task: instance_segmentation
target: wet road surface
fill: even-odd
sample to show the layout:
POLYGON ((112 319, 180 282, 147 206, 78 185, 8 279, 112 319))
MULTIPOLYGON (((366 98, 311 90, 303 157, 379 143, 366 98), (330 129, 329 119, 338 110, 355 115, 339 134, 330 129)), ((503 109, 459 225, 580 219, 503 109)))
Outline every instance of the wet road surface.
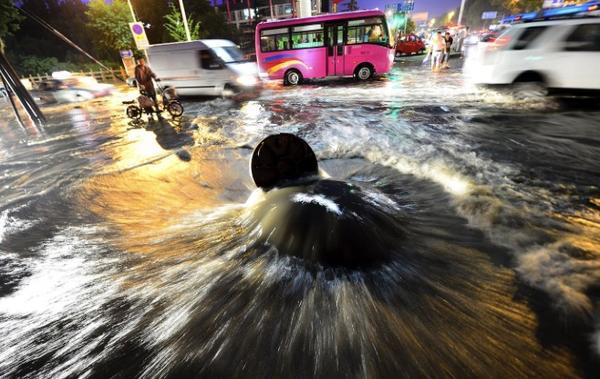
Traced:
POLYGON ((417 65, 400 62, 389 77, 361 85, 348 80, 315 82, 293 89, 270 83, 259 98, 247 101, 185 99, 186 115, 178 122, 167 120, 135 124, 126 119, 121 101, 135 96, 131 92, 85 104, 47 107, 48 127, 20 127, 6 115, 0 122, 0 377, 8 377, 338 377, 594 377, 600 370, 599 294, 600 262, 600 111, 579 102, 517 101, 507 94, 478 90, 466 83, 458 69, 432 74, 417 65), (264 192, 255 189, 247 166, 254 146, 268 134, 295 133, 312 145, 324 176, 347 184, 358 200, 347 207, 334 187, 325 199, 302 187, 264 192), (342 219, 357 225, 349 239, 369 241, 386 252, 386 259, 375 266, 352 268, 308 266, 286 250, 311 249, 310 240, 330 231, 343 244, 345 235, 332 232, 342 219), (287 227, 291 211, 299 208, 318 210, 324 215, 308 225, 287 227))

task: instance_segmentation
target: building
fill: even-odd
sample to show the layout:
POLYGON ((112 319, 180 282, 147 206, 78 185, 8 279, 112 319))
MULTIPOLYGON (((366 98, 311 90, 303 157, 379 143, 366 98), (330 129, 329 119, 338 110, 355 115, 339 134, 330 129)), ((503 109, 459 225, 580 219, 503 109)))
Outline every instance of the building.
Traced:
MULTIPOLYGON (((237 29, 241 29, 245 25, 254 25, 259 22, 265 20, 270 20, 283 19, 303 16, 301 7, 304 6, 304 1, 296 0, 221 0, 224 2, 219 6, 226 14, 228 22, 235 25, 237 29)), ((322 13, 329 12, 329 0, 310 0, 310 14, 314 15, 322 13)))
POLYGON ((303 14, 312 15, 329 12, 331 0, 233 0, 220 0, 217 6, 225 15, 228 23, 234 25, 239 32, 238 37, 238 42, 241 48, 245 52, 250 52, 254 50, 254 31, 256 24, 262 21, 284 19, 303 16, 303 14), (309 2, 311 8, 307 9, 309 2))

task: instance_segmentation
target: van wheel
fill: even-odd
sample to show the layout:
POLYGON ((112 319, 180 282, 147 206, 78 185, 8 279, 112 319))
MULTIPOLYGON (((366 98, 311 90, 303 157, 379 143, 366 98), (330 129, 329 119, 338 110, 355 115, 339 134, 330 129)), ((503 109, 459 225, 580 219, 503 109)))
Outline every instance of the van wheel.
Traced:
POLYGON ((225 84, 225 85, 222 92, 222 97, 227 98, 233 97, 234 96, 239 92, 238 88, 233 85, 228 83, 229 84, 225 84))
POLYGON ((372 78, 374 70, 373 69, 370 65, 365 64, 358 67, 355 72, 355 78, 358 80, 362 81, 366 81, 372 78))
POLYGON ((302 81, 302 77, 301 73, 297 70, 293 69, 286 71, 284 78, 284 85, 289 86, 294 86, 300 84, 302 81))

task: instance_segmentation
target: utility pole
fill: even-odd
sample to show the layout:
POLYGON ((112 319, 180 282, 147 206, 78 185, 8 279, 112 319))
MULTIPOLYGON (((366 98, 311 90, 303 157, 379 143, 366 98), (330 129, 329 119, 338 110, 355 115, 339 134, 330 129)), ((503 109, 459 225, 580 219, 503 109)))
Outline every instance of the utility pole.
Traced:
POLYGON ((127 0, 128 5, 131 13, 133 22, 137 22, 137 21, 133 7, 130 0, 127 0))
POLYGON ((22 119, 19 113, 19 108, 15 100, 16 97, 22 107, 28 115, 31 122, 40 127, 44 126, 46 120, 44 115, 35 102, 21 81, 17 73, 5 56, 4 51, 4 46, 2 40, 0 40, 0 78, 6 90, 14 112, 17 122, 23 127, 25 127, 25 120, 22 119))
POLYGON ((458 19, 457 21, 457 25, 461 25, 464 10, 465 2, 467 0, 461 0, 461 2, 458 19))
POLYGON ((187 39, 187 41, 191 41, 191 37, 187 20, 187 15, 186 17, 185 9, 183 4, 183 0, 179 0, 179 3, 182 16, 187 39))

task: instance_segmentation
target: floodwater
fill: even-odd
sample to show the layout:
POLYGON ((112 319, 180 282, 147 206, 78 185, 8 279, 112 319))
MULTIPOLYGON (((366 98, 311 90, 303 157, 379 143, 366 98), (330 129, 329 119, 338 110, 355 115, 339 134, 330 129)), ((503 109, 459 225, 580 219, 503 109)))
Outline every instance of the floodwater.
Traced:
POLYGON ((187 100, 184 120, 131 124, 125 117, 121 101, 134 96, 131 92, 77 106, 63 105, 45 108, 50 124, 42 129, 19 127, 3 108, 0 131, 0 377, 58 378, 75 377, 358 377, 595 377, 600 371, 600 163, 600 113, 597 108, 555 101, 516 101, 509 95, 477 90, 464 81, 458 69, 434 75, 417 66, 401 65, 387 78, 361 85, 347 80, 319 82, 292 89, 270 84, 257 99, 238 102, 220 99, 187 100), (297 134, 314 148, 325 181, 314 185, 262 191, 255 188, 247 167, 254 146, 267 135, 284 132, 297 134), (333 245, 361 255, 356 266, 331 265, 318 254, 330 254, 333 245), (308 252, 315 253, 311 261, 297 258, 308 252))

